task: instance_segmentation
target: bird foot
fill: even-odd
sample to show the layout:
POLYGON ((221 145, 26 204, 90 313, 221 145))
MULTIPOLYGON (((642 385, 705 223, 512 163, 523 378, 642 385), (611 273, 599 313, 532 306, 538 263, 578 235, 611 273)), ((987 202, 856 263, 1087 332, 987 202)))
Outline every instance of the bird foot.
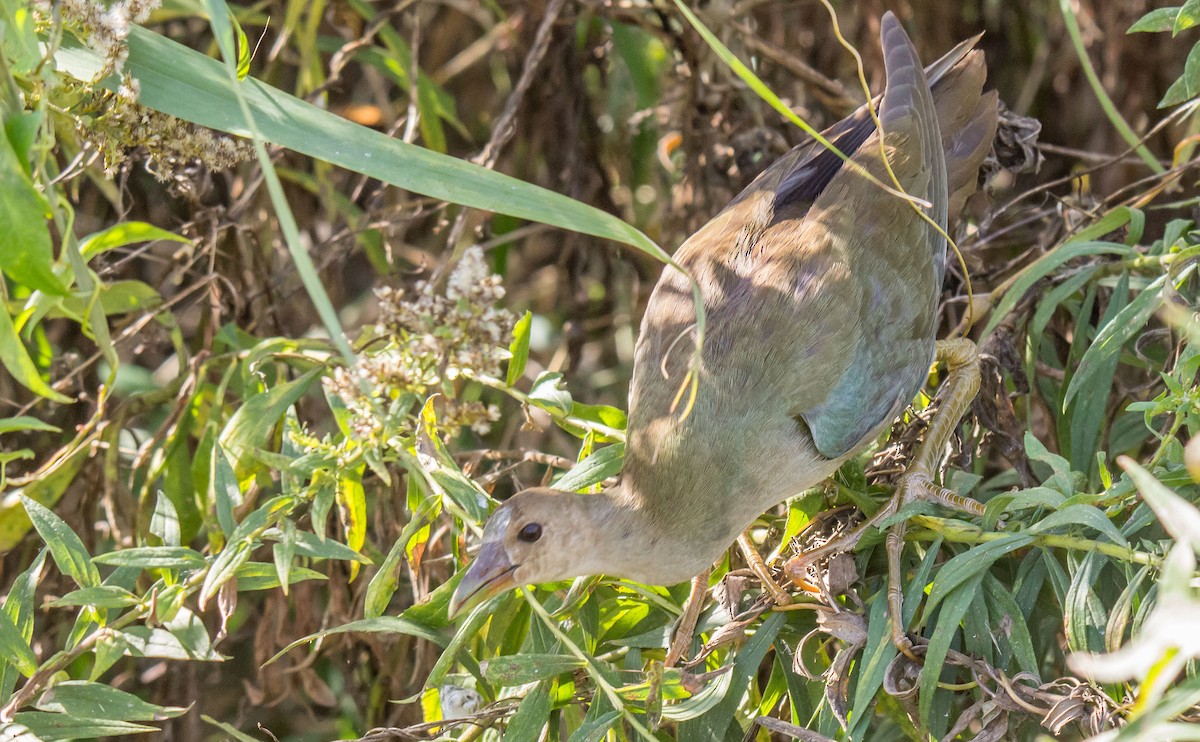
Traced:
POLYGON ((749 568, 762 585, 765 591, 769 594, 776 605, 790 605, 793 601, 791 594, 779 585, 775 580, 769 568, 747 535, 744 533, 738 538, 737 543, 749 568))
POLYGON ((915 467, 900 476, 890 512, 894 512, 905 505, 918 500, 931 501, 971 515, 980 516, 984 515, 984 506, 972 498, 961 495, 945 487, 936 484, 929 473, 921 469, 915 467))
POLYGON ((675 629, 664 663, 664 667, 669 668, 677 664, 691 644, 708 589, 708 579, 711 572, 711 568, 693 578, 689 595, 675 629))

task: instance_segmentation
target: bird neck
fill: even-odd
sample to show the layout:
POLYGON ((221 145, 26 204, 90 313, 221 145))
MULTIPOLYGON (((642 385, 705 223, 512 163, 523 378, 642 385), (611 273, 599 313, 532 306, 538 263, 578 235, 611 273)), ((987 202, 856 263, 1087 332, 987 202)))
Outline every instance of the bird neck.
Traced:
POLYGON ((623 577, 647 584, 670 585, 689 580, 711 565, 732 539, 722 534, 707 534, 709 538, 695 533, 688 525, 691 520, 688 513, 680 512, 670 519, 664 519, 663 514, 647 506, 647 500, 634 491, 627 478, 599 495, 577 495, 582 511, 581 531, 594 543, 581 545, 584 561, 579 572, 583 574, 602 574, 615 577, 623 577))

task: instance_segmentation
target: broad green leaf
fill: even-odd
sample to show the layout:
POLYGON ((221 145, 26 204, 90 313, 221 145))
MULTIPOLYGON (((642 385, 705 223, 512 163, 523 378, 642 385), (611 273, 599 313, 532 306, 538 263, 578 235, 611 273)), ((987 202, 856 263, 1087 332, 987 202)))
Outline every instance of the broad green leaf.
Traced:
MULTIPOLYGON (((3 606, 0 610, 17 631, 16 637, 26 649, 30 647, 34 631, 34 598, 43 573, 47 551, 43 549, 36 554, 28 568, 16 577, 3 601, 3 606)), ((21 652, 20 648, 7 649, 9 639, 4 641, 6 647, 0 647, 0 657, 8 661, 0 661, 0 702, 6 702, 14 689, 19 670, 8 659, 21 652)))
POLYGON ((11 317, 5 308, 0 305, 0 362, 13 378, 23 386, 40 396, 62 404, 74 402, 71 398, 53 390, 42 377, 15 328, 11 317))
POLYGON ((100 683, 75 680, 69 680, 56 684, 40 696, 36 704, 37 710, 61 713, 76 717, 114 721, 157 721, 176 717, 186 712, 186 708, 161 706, 147 702, 132 694, 100 683))
MULTIPOLYGON (((365 564, 371 564, 371 560, 362 554, 338 542, 331 540, 322 540, 314 534, 298 529, 295 534, 295 553, 303 556, 321 559, 333 559, 350 561, 365 564)), ((268 529, 264 534, 264 538, 277 541, 283 539, 283 534, 276 529, 268 529)))
POLYGON ((28 642, 14 621, 6 611, 0 611, 0 657, 4 662, 11 663, 26 677, 32 676, 37 668, 37 660, 28 642))
MULTIPOLYGON (((427 526, 430 514, 436 511, 438 498, 426 497, 405 526, 376 573, 371 578, 364 599, 364 617, 371 618, 381 616, 387 608, 399 584, 399 571, 409 541, 418 531, 427 526)), ((410 476, 408 480, 410 489, 416 486, 420 478, 410 476)))
POLYGON ((487 680, 498 686, 510 687, 547 679, 582 668, 587 663, 573 656, 550 654, 534 654, 530 653, 496 657, 481 663, 481 667, 487 680))
POLYGON ((150 657, 179 660, 214 661, 225 661, 223 657, 213 649, 206 629, 198 617, 186 608, 180 608, 176 616, 161 627, 131 626, 117 633, 126 654, 135 657, 150 657))
POLYGON ((728 690, 718 704, 702 716, 682 723, 680 727, 680 738, 723 739, 731 721, 735 715, 750 681, 755 675, 759 665, 774 641, 783 624, 785 616, 782 612, 772 613, 755 628, 754 634, 738 651, 728 690))
POLYGON ((249 558, 251 554, 250 544, 240 540, 228 543, 216 556, 208 570, 199 595, 199 603, 202 609, 215 596, 222 585, 235 577, 238 570, 249 558))
POLYGON ((1128 29, 1127 34, 1143 32, 1160 32, 1172 30, 1179 12, 1180 8, 1176 6, 1155 9, 1145 14, 1128 29))
POLYGON ((149 532, 162 540, 163 544, 168 547, 179 547, 182 537, 178 515, 173 503, 159 489, 156 493, 156 506, 151 518, 149 532))
POLYGON ((1000 557, 1015 550, 1026 546, 1033 541, 1033 536, 1024 534, 1009 534, 1000 539, 976 546, 948 560, 937 572, 925 607, 923 623, 927 623, 933 611, 940 602, 964 583, 990 567, 1000 557))
POLYGON ((1024 531, 1029 534, 1041 533, 1065 525, 1081 525, 1095 530, 1101 533, 1118 545, 1127 545, 1127 541, 1123 537, 1118 529, 1108 517, 1096 507, 1080 503, 1076 503, 1067 506, 1051 514, 1024 531))
MULTIPOLYGON (((616 217, 564 196, 481 167, 416 146, 346 120, 251 78, 240 83, 259 131, 270 142, 426 196, 556 226, 628 244, 666 261, 667 255, 645 235, 616 217)), ((136 25, 129 35, 129 56, 124 69, 140 82, 140 104, 198 124, 241 136, 249 136, 229 78, 220 62, 136 25)), ((90 80, 104 63, 96 53, 69 39, 56 58, 61 70, 81 80, 90 80)), ((120 82, 111 78, 103 83, 114 90, 120 82)))
MULTIPOLYGON (((238 567, 236 573, 238 593, 250 591, 273 589, 281 587, 282 583, 274 563, 254 562, 247 562, 238 567)), ((324 580, 329 579, 324 574, 308 568, 294 566, 288 572, 288 583, 292 584, 312 580, 324 580)))
POLYGON ((563 476, 553 483, 553 487, 561 490, 575 492, 597 484, 610 477, 615 476, 620 472, 624 458, 624 443, 613 443, 592 453, 563 476))
POLYGON ((87 550, 79 538, 64 521, 51 511, 27 497, 22 497, 26 512, 35 528, 46 544, 56 564, 62 573, 70 577, 81 587, 93 587, 100 585, 100 576, 87 550))
POLYGON ((563 377, 562 373, 545 371, 541 373, 533 383, 529 396, 531 403, 550 412, 556 412, 562 415, 570 414, 572 407, 572 399, 570 393, 562 388, 563 377))
POLYGON ((213 503, 218 523, 222 532, 226 538, 230 537, 237 527, 234 511, 243 504, 244 499, 232 465, 226 455, 225 450, 220 444, 214 441, 210 458, 211 470, 209 479, 210 493, 209 501, 213 503))
POLYGON ((941 676, 946 654, 963 618, 973 599, 984 576, 982 572, 975 572, 946 598, 937 617, 937 624, 931 628, 931 636, 925 652, 924 663, 919 676, 919 718, 923 720, 930 718, 937 684, 941 676))
MULTIPOLYGON (((346 546, 356 552, 360 551, 365 541, 367 522, 366 494, 362 482, 363 467, 360 466, 344 470, 339 478, 337 493, 338 511, 345 535, 346 546)), ((353 560, 350 564, 350 581, 356 577, 359 569, 359 562, 353 560)))
MULTIPOLYGON (((613 710, 586 721, 572 732, 567 742, 599 742, 620 718, 620 712, 613 710)), ((598 703, 602 697, 596 696, 592 704, 598 703)))
POLYGON ((45 199, 34 186, 5 132, 0 130, 0 224, 4 225, 4 249, 0 251, 0 269, 17 284, 52 295, 64 295, 67 290, 53 270, 53 248, 46 216, 48 209, 45 199))

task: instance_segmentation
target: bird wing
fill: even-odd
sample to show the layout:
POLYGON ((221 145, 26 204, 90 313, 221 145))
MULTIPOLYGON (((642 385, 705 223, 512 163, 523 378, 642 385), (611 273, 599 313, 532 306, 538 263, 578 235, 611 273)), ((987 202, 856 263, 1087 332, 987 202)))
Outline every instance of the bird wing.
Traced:
MULTIPOLYGON (((796 241, 809 245, 808 250, 782 248, 772 258, 776 282, 794 275, 794 322, 832 328, 816 348, 835 346, 838 352, 813 354, 813 340, 799 347, 792 363, 790 413, 807 425, 817 450, 831 459, 844 455, 890 420, 920 389, 933 357, 938 292, 945 269, 945 239, 904 200, 885 193, 849 166, 838 169, 808 208, 802 221, 787 218, 787 204, 778 204, 775 212, 783 218, 762 234, 763 244, 785 246, 796 241), (833 282, 814 281, 802 262, 806 253, 822 256, 833 282), (814 394, 814 381, 821 382, 821 391, 814 394)), ((884 16, 881 32, 888 80, 879 111, 889 163, 904 192, 932 203, 926 214, 944 230, 947 216, 947 172, 934 101, 913 45, 894 16, 884 16)), ((884 182, 891 183, 882 162, 878 135, 871 135, 850 160, 884 182)))

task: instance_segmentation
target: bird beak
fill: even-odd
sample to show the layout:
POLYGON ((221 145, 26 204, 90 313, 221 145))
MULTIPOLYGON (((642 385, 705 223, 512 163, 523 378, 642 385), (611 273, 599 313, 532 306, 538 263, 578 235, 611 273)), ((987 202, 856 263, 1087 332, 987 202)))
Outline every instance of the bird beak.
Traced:
POLYGON ((461 612, 470 609, 487 599, 514 587, 517 583, 512 575, 519 565, 513 565, 506 551, 502 539, 485 540, 474 562, 468 569, 452 595, 448 607, 448 616, 452 619, 461 612))

